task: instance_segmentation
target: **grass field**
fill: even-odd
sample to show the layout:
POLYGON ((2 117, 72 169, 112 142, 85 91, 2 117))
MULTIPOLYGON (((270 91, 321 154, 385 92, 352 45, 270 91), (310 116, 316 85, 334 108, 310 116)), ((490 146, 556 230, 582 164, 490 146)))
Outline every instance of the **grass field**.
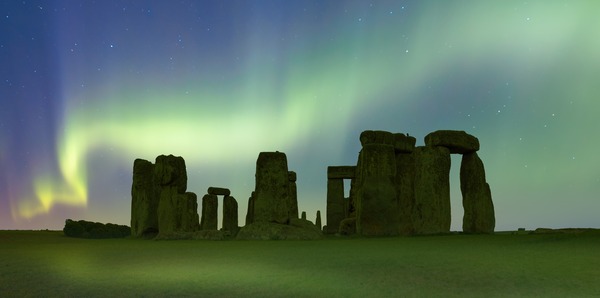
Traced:
POLYGON ((69 238, 56 231, 0 231, 0 297, 45 296, 73 296, 80 297, 101 296, 123 297, 173 296, 232 297, 364 297, 449 296, 506 297, 522 296, 565 297, 600 296, 600 233, 527 235, 461 235, 395 238, 348 239, 338 238, 315 241, 160 241, 129 239, 93 240, 69 238))

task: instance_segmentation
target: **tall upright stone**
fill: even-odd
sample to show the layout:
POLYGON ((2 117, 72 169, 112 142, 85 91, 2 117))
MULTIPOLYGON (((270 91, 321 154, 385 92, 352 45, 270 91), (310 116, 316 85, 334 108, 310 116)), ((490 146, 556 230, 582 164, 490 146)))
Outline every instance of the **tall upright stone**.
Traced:
POLYGON ((289 224, 289 212, 289 184, 287 160, 285 153, 279 152, 261 152, 257 160, 256 171, 256 179, 254 209, 254 222, 273 222, 283 224, 289 224))
POLYGON ((201 222, 200 226, 201 230, 217 230, 218 226, 218 199, 217 195, 205 194, 202 200, 202 213, 201 222))
POLYGON ((450 195, 449 176, 451 159, 449 149, 445 147, 435 146, 428 146, 424 147, 417 147, 414 152, 415 164, 414 191, 415 203, 413 217, 413 226, 415 234, 427 234, 448 233, 450 230, 451 217, 450 204, 450 195))
POLYGON ((179 227, 179 231, 183 231, 190 232, 196 231, 200 229, 199 221, 197 197, 195 193, 191 192, 187 192, 183 194, 179 194, 179 201, 180 205, 179 209, 181 213, 181 222, 179 227))
POLYGON ((193 204, 188 202, 191 198, 186 194, 187 184, 187 176, 185 162, 182 157, 160 155, 156 159, 154 170, 154 177, 160 188, 160 192, 158 208, 158 212, 159 234, 175 232, 190 232, 194 231, 191 224, 184 223, 185 213, 190 212, 193 204))
POLYGON ((253 190, 250 197, 249 197, 247 210, 245 222, 245 225, 248 225, 254 222, 254 203, 255 193, 253 190))
POLYGON ((399 234, 402 235, 409 235, 413 234, 413 214, 415 211, 415 196, 414 191, 415 169, 415 161, 413 153, 402 153, 396 152, 396 164, 397 172, 395 178, 395 184, 398 196, 399 234))
POLYGON ((489 185, 486 181, 484 167, 483 163, 475 151, 472 153, 464 154, 462 158, 460 172, 460 182, 463 199, 464 216, 463 219, 463 232, 468 233, 493 233, 495 226, 495 217, 493 204, 489 185))
POLYGON ((297 176, 296 172, 292 171, 288 171, 289 191, 289 218, 298 218, 299 210, 298 212, 297 190, 296 179, 297 181, 297 176))
POLYGON ((223 199, 223 230, 230 231, 232 235, 237 234, 239 228, 238 225, 238 204, 234 197, 230 196, 225 196, 223 199))
POLYGON ((344 184, 342 179, 327 179, 327 210, 326 208, 327 215, 327 229, 326 233, 333 234, 338 232, 340 222, 346 217, 345 211, 344 196, 344 184))
POLYGON ((317 210, 315 224, 318 229, 321 230, 322 228, 321 215, 320 210, 317 210))
POLYGON ((145 235, 152 235, 158 233, 158 215, 159 189, 154 181, 154 165, 149 161, 141 159, 135 159, 133 169, 133 179, 131 193, 132 197, 131 214, 131 230, 132 236, 137 237, 145 235))
POLYGON ((359 155, 360 162, 360 166, 357 171, 360 173, 360 183, 356 205, 357 205, 357 216, 356 225, 357 233, 362 235, 369 236, 397 235, 399 223, 397 194, 393 179, 396 174, 396 170, 394 144, 394 138, 391 133, 383 131, 364 131, 360 137, 362 149, 359 155))

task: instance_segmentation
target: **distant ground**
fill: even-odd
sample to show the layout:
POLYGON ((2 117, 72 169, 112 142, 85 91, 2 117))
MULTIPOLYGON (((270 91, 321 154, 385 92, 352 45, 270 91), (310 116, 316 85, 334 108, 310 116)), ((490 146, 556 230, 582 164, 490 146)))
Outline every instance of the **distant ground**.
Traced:
POLYGON ((600 233, 596 230, 583 230, 577 233, 554 233, 532 234, 528 231, 498 233, 494 235, 461 235, 382 238, 331 238, 313 241, 161 241, 130 239, 81 239, 65 237, 61 231, 0 231, 0 297, 42 296, 218 296, 271 297, 275 296, 318 297, 467 296, 487 297, 494 296, 526 296, 563 297, 600 296, 600 233))

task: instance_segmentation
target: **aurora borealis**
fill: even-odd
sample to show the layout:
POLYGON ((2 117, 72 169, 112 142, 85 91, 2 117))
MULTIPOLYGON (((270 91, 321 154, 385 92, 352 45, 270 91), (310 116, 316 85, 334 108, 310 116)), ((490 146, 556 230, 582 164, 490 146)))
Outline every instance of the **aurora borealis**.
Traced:
MULTIPOLYGON (((313 221, 317 209, 325 214, 327 165, 355 165, 360 146, 359 133, 370 128, 411 134, 421 146, 426 133, 440 129, 464 130, 478 137, 496 211, 496 230, 544 227, 600 227, 600 159, 596 153, 600 140, 595 136, 600 108, 600 39, 598 33, 600 4, 594 1, 107 1, 72 1, 0 1, 0 229, 61 229, 66 218, 129 224, 131 175, 134 158, 153 160, 159 154, 174 154, 185 158, 188 172, 188 189, 201 197, 209 186, 229 187, 239 203, 242 224, 248 198, 254 187, 255 160, 261 151, 281 151, 287 153, 289 169, 298 172, 298 206, 313 221)), ((453 156, 451 174, 452 230, 460 230, 462 221, 461 198, 458 180, 459 156, 453 156)))

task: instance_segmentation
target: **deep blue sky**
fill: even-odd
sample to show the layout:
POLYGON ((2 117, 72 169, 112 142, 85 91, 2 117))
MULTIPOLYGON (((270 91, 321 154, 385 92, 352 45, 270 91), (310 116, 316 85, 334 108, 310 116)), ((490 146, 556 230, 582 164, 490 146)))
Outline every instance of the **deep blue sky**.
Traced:
MULTIPOLYGON (((67 218, 129 224, 131 171, 134 158, 153 160, 159 154, 173 154, 185 157, 189 175, 188 189, 201 197, 209 186, 229 187, 239 202, 241 221, 254 183, 254 168, 259 151, 286 151, 290 169, 298 173, 299 206, 312 220, 317 209, 325 214, 327 165, 355 165, 360 145, 358 137, 362 130, 379 129, 416 135, 420 146, 426 133, 440 129, 464 130, 478 137, 496 209, 497 230, 544 227, 600 227, 600 161, 596 153, 600 141, 596 138, 600 68, 599 5, 594 1, 76 1, 0 1, 0 225, 0 229, 60 229, 67 218)), ((451 174, 453 230, 460 230, 462 218, 461 197, 458 182, 459 157, 455 155, 451 174)))

